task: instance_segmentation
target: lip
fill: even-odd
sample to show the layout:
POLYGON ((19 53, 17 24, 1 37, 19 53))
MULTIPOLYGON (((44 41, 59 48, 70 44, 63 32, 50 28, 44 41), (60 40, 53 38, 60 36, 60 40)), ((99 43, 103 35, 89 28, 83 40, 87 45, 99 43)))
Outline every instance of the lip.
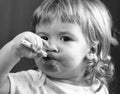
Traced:
POLYGON ((58 58, 56 58, 56 57, 52 55, 48 55, 47 57, 43 57, 43 65, 46 70, 54 72, 58 70, 58 64, 59 66, 58 62, 59 62, 58 58))
POLYGON ((43 57, 44 60, 57 60, 58 62, 58 58, 54 57, 56 56, 48 55, 47 57, 43 57))

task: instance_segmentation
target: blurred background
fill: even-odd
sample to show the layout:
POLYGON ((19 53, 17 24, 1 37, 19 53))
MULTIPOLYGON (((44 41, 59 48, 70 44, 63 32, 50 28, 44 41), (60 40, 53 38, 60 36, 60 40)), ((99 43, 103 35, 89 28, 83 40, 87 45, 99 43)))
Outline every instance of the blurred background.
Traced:
MULTIPOLYGON (((22 32, 31 30, 31 28, 32 16, 34 11, 42 1, 43 0, 0 0, 0 48, 4 47, 2 46, 4 45, 12 39, 18 34, 22 32)), ((118 33, 116 35, 117 38, 120 43, 120 1, 118 0, 102 0, 106 5, 110 11, 112 15, 114 23, 113 22, 114 28, 118 33)), ((120 94, 120 46, 114 47, 112 45, 111 49, 111 53, 113 60, 115 63, 115 69, 116 67, 115 76, 115 82, 111 88, 111 89, 114 88, 115 92, 115 94, 120 94)), ((23 58, 13 69, 11 72, 15 72, 23 70, 28 70, 26 69, 34 68, 36 67, 34 63, 34 61, 29 59, 23 58)))

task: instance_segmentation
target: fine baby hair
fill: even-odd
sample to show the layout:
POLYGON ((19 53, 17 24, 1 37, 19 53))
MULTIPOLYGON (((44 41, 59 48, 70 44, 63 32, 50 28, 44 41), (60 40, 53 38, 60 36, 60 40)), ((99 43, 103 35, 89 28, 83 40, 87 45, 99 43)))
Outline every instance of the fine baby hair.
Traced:
MULTIPOLYGON (((43 25, 50 24, 56 19, 58 19, 63 22, 66 22, 78 24, 81 29, 82 32, 86 39, 86 40, 91 48, 90 56, 86 56, 84 60, 86 61, 87 65, 86 70, 84 76, 85 80, 90 84, 94 83, 96 79, 100 80, 101 84, 101 87, 104 83, 104 85, 108 86, 108 83, 112 77, 114 72, 114 67, 111 61, 110 52, 110 46, 111 44, 116 45, 117 43, 116 39, 113 38, 111 34, 112 27, 112 23, 111 16, 108 10, 104 4, 99 0, 45 0, 41 5, 41 6, 37 8, 38 9, 34 12, 33 21, 33 27, 32 31, 35 32, 36 30, 36 26, 41 24, 43 25)), ((98 91, 100 89, 99 87, 98 91)))

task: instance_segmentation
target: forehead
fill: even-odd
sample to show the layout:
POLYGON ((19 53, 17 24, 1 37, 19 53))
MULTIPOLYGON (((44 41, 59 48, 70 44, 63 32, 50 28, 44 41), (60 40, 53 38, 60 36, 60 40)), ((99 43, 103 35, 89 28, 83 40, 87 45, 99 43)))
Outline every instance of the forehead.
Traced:
POLYGON ((43 32, 51 32, 55 31, 68 32, 75 32, 73 33, 77 32, 81 32, 81 30, 78 24, 66 22, 60 22, 62 21, 55 19, 57 20, 55 20, 50 24, 40 24, 36 26, 36 33, 43 32))

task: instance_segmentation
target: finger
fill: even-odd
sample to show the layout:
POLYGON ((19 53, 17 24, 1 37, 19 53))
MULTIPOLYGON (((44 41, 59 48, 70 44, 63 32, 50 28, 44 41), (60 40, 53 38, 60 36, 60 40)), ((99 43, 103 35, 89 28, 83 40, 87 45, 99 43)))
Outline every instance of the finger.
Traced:
POLYGON ((36 53, 37 49, 37 40, 35 35, 32 35, 29 40, 30 40, 30 41, 32 44, 32 48, 36 53))
POLYGON ((49 45, 47 41, 42 39, 43 43, 43 44, 45 47, 49 47, 49 45))
POLYGON ((43 46, 43 44, 42 40, 39 36, 36 36, 35 40, 36 38, 36 43, 37 51, 41 50, 43 46))
POLYGON ((41 51, 37 52, 37 56, 40 57, 40 56, 47 57, 47 53, 43 50, 39 50, 41 51))
POLYGON ((21 41, 21 44, 26 47, 34 51, 35 52, 36 52, 35 49, 36 48, 32 46, 34 45, 30 42, 24 39, 24 40, 21 41))
POLYGON ((25 56, 28 58, 33 58, 37 57, 37 53, 33 52, 31 52, 25 56))
POLYGON ((32 49, 32 43, 31 43, 28 41, 24 39, 24 41, 23 39, 20 43, 25 46, 31 49, 32 49))

